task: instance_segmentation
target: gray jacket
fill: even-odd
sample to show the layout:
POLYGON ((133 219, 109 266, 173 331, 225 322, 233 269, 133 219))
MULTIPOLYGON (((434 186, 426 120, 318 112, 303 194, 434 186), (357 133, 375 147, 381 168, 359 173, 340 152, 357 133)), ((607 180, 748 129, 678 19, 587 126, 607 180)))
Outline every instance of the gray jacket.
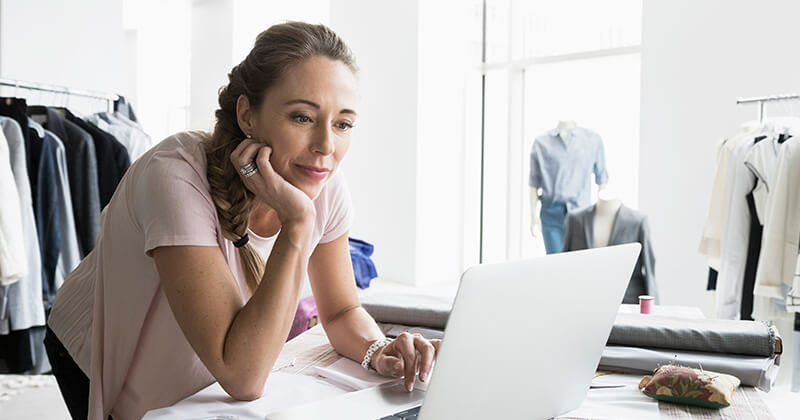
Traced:
MULTIPOLYGON (((659 302, 658 293, 655 278, 655 262, 646 215, 622 205, 619 209, 612 230, 608 246, 637 242, 643 246, 626 291, 623 303, 638 303, 638 296, 644 294, 655 296, 655 303, 659 302)), ((592 205, 569 213, 565 222, 564 231, 564 251, 580 250, 594 247, 593 242, 594 220, 596 205, 592 205)))

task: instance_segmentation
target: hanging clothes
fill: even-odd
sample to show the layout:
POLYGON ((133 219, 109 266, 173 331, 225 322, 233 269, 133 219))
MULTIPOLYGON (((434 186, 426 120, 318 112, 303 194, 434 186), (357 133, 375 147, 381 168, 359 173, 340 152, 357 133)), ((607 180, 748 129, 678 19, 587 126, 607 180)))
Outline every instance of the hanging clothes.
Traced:
POLYGON ((773 186, 770 190, 766 206, 766 217, 761 255, 759 260, 755 291, 756 295, 781 299, 786 297, 785 289, 792 289, 795 271, 797 264, 800 236, 800 175, 800 141, 794 137, 783 143, 777 162, 773 186))
POLYGON ((5 362, 7 373, 43 373, 49 369, 41 341, 45 319, 44 308, 42 304, 42 284, 40 252, 33 208, 26 160, 25 137, 19 124, 12 118, 0 117, 0 124, 2 131, 0 142, 8 147, 9 154, 7 159, 0 159, 0 164, 10 162, 11 176, 2 175, 3 180, 12 180, 16 185, 17 200, 12 200, 9 195, 3 205, 16 201, 20 211, 19 225, 22 229, 22 238, 14 246, 24 252, 21 260, 26 266, 26 276, 13 284, 0 287, 0 299, 6 306, 0 317, 0 356, 5 362))
POLYGON ((122 115, 127 119, 134 122, 139 122, 136 116, 132 106, 123 95, 118 95, 118 99, 114 103, 114 107, 115 113, 122 115))
POLYGON ((80 255, 75 227, 67 170, 65 148, 61 140, 53 133, 45 129, 32 119, 29 124, 40 136, 49 138, 55 145, 56 169, 56 176, 53 180, 56 188, 57 202, 57 212, 60 224, 60 232, 61 246, 54 276, 54 283, 56 290, 60 287, 66 277, 80 263, 80 255))
MULTIPOLYGON (((800 118, 772 118, 756 126, 751 124, 742 132, 718 145, 717 165, 708 216, 701 240, 699 250, 709 261, 709 287, 714 279, 713 270, 720 269, 716 281, 716 315, 721 318, 774 320, 788 317, 785 299, 792 285, 790 279, 772 289, 770 293, 759 292, 757 277, 768 268, 763 261, 767 243, 773 241, 767 231, 772 216, 769 211, 774 194, 780 158, 785 147, 800 130, 800 118)), ((785 265, 788 271, 793 271, 797 259, 790 259, 785 265)), ((786 208, 786 197, 776 199, 781 202, 780 208, 786 208)))
MULTIPOLYGON (((4 205, 0 207, 0 287, 6 287, 24 279, 27 275, 26 259, 24 254, 23 239, 21 208, 18 191, 11 167, 9 146, 4 134, 0 133, 0 197, 3 197, 4 205)), ((5 296, 0 301, 0 319, 5 319, 7 304, 5 296)))
POLYGON ((29 178, 40 250, 43 298, 47 309, 51 305, 57 289, 55 282, 55 273, 61 246, 61 226, 57 211, 58 203, 57 189, 53 180, 57 177, 56 145, 52 139, 38 137, 37 131, 29 126, 26 100, 18 98, 8 98, 0 102, 0 114, 13 118, 21 126, 25 143, 25 148, 27 164, 27 174, 29 178))
POLYGON ((122 122, 121 118, 108 113, 97 113, 87 117, 86 120, 94 125, 98 128, 113 135, 126 149, 130 157, 131 163, 137 159, 148 150, 150 149, 152 145, 149 136, 133 125, 122 122))
POLYGON ((101 208, 111 200, 117 185, 130 164, 130 154, 141 154, 153 144, 136 122, 131 110, 105 115, 90 123, 66 109, 38 106, 28 107, 26 100, 19 98, 0 98, 0 194, 6 197, 0 205, 0 356, 3 373, 39 374, 50 370, 43 343, 46 313, 65 278, 93 248, 99 234, 101 208))
MULTIPOLYGON (((637 242, 643 246, 633 272, 622 303, 638 303, 638 295, 653 295, 657 304, 659 300, 659 296, 655 278, 655 258, 652 247, 648 223, 645 215, 622 204, 617 212, 608 245, 616 245, 637 242)), ((570 251, 593 248, 594 236, 594 223, 596 208, 596 204, 586 208, 571 212, 567 216, 564 231, 564 251, 570 251)))
POLYGON ((113 135, 101 130, 95 126, 72 114, 69 110, 63 109, 67 120, 74 123, 91 135, 94 143, 98 168, 98 182, 101 210, 109 203, 115 191, 117 186, 130 165, 130 156, 125 148, 113 135))
POLYGON ((7 117, 0 117, 0 126, 8 145, 13 179, 17 186, 18 200, 22 222, 23 240, 20 245, 24 252, 27 269, 25 278, 4 289, 4 298, 7 302, 6 317, 0 321, 0 335, 4 335, 13 330, 23 330, 31 327, 44 325, 45 319, 42 303, 42 292, 41 261, 38 237, 33 209, 31 191, 27 171, 24 137, 20 125, 14 120, 7 117))
POLYGON ((725 147, 730 147, 729 164, 728 168, 726 202, 723 210, 722 227, 723 235, 721 243, 721 257, 716 292, 716 313, 718 318, 725 319, 739 319, 740 315, 744 275, 746 264, 750 230, 750 215, 746 201, 747 194, 752 191, 755 183, 755 177, 744 165, 745 156, 754 145, 753 134, 761 135, 762 131, 758 131, 747 136, 738 137, 735 141, 727 142, 725 147))
POLYGON ((28 108, 30 116, 62 141, 64 146, 70 192, 73 211, 73 216, 80 254, 81 258, 85 257, 93 248, 100 231, 100 198, 98 182, 99 178, 96 153, 93 139, 90 134, 64 117, 57 110, 40 106, 32 106, 28 108))

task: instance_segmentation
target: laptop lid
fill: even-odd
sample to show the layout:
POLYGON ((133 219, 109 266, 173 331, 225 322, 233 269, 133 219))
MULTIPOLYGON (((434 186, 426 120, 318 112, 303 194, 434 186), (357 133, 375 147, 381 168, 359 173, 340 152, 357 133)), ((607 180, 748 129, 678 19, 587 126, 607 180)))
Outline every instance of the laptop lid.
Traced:
POLYGON ((578 407, 587 393, 641 248, 640 244, 636 243, 552 255, 531 259, 472 267, 463 274, 452 312, 449 318, 435 368, 418 418, 424 420, 483 418, 524 419, 553 417, 578 407))

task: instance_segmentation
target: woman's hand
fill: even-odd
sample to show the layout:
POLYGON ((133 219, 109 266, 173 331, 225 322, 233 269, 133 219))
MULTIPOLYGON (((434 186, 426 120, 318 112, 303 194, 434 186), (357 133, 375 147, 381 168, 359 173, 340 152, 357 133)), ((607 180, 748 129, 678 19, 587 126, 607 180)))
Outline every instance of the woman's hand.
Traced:
POLYGON ((230 159, 237 171, 244 166, 251 162, 255 162, 258 172, 248 177, 238 173, 246 188, 262 201, 277 212, 277 216, 283 225, 296 221, 313 222, 316 213, 314 205, 310 198, 301 190, 288 182, 274 170, 270 162, 272 147, 249 138, 243 140, 232 152, 230 159))
POLYGON ((378 350, 371 360, 371 365, 379 374, 389 377, 405 377, 405 386, 408 391, 412 391, 416 374, 419 373, 421 382, 425 382, 429 379, 434 360, 438 352, 441 340, 436 339, 428 340, 419 334, 401 333, 394 341, 378 350))

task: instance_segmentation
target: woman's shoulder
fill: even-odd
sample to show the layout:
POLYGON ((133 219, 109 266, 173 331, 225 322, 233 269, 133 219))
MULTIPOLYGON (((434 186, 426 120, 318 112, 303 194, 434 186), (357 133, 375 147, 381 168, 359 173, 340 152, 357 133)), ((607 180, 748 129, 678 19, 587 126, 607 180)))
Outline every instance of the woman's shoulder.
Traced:
POLYGON ((208 132, 200 131, 184 131, 169 136, 154 146, 148 151, 136 162, 135 166, 140 166, 140 170, 145 172, 160 171, 166 171, 177 173, 184 171, 189 171, 195 173, 205 179, 206 165, 206 157, 203 143, 211 136, 208 132))
POLYGON ((139 194, 152 195, 157 190, 193 192, 207 198, 209 188, 206 173, 206 160, 203 142, 210 136, 207 132, 197 131, 187 131, 174 134, 166 138, 154 146, 137 160, 129 170, 131 188, 139 194))

